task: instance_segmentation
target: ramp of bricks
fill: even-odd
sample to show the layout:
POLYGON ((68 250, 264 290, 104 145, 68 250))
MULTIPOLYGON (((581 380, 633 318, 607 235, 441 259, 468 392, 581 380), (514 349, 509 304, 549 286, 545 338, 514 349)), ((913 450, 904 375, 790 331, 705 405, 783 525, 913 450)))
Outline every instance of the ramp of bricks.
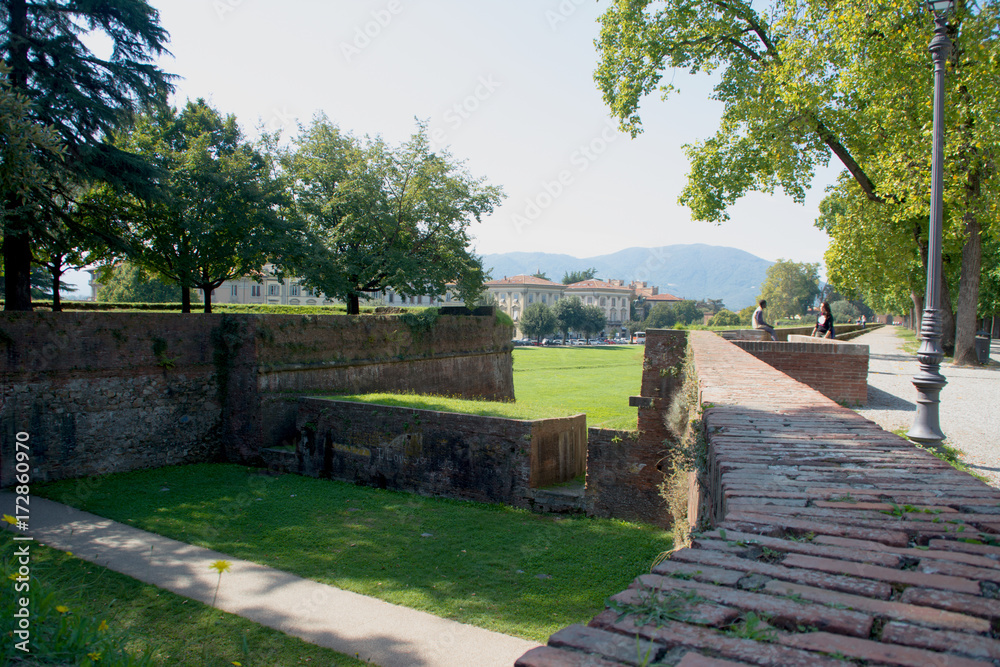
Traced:
POLYGON ((518 667, 648 665, 713 666, 746 665, 831 665, 1000 666, 1000 492, 955 469, 708 332, 690 332, 701 388, 709 456, 709 473, 716 492, 715 529, 697 536, 691 547, 680 550, 611 599, 621 610, 631 604, 632 614, 607 609, 585 625, 573 625, 551 636, 547 646, 534 649, 517 660, 518 667), (659 621, 651 620, 651 608, 659 608, 659 621))

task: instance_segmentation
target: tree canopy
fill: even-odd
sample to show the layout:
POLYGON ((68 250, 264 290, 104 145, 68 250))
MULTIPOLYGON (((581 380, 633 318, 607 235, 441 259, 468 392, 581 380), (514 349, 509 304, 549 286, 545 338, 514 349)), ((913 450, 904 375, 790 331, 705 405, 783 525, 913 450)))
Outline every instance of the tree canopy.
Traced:
POLYGON ((135 112, 166 97, 170 78, 151 63, 166 51, 167 33, 158 24, 158 12, 143 0, 119 0, 110 4, 105 2, 0 0, 0 56, 8 68, 10 89, 27 103, 27 119, 40 132, 57 134, 67 156, 63 161, 49 151, 35 151, 36 163, 45 173, 44 187, 26 189, 1 182, 0 199, 3 203, 3 249, 8 310, 30 310, 30 269, 33 241, 50 229, 53 220, 63 215, 64 205, 74 187, 97 180, 109 180, 139 188, 148 187, 150 173, 142 161, 101 140, 128 123, 135 112), (105 60, 92 53, 83 40, 89 32, 101 32, 112 41, 111 56, 105 60))
POLYGON ((561 284, 568 285, 587 280, 594 279, 597 274, 597 269, 593 267, 578 271, 565 272, 561 284))
POLYGON ((145 199, 106 187, 94 195, 99 201, 98 211, 111 211, 108 217, 100 221, 107 233, 124 239, 128 259, 146 269, 179 284, 182 290, 183 312, 190 312, 190 288, 196 287, 205 291, 204 312, 211 312, 211 293, 226 280, 258 272, 280 248, 287 231, 278 211, 283 201, 283 191, 273 172, 273 161, 257 147, 245 140, 234 116, 223 116, 203 100, 188 103, 182 110, 167 109, 140 118, 133 130, 118 137, 122 147, 141 155, 160 170, 161 194, 145 199))
POLYGON ((565 344, 569 330, 576 330, 582 327, 584 319, 584 305, 578 295, 559 299, 552 308, 552 310, 557 322, 557 328, 563 335, 563 341, 565 344))
POLYGON ((557 320, 551 309, 547 304, 540 302, 535 302, 528 305, 520 316, 519 323, 520 328, 524 335, 539 340, 557 330, 557 320))
MULTIPOLYGON (((842 204, 832 213, 845 219, 836 228, 824 222, 835 242, 827 259, 860 245, 857 240, 863 232, 873 248, 894 250, 881 256, 877 271, 894 275, 889 301, 895 301, 914 260, 924 265, 927 241, 932 75, 926 46, 933 30, 927 12, 917 3, 901 0, 833 0, 793 0, 759 11, 746 1, 703 3, 693 0, 615 0, 602 18, 599 65, 595 77, 608 105, 633 137, 641 131, 640 101, 657 89, 667 98, 677 91, 661 80, 673 67, 719 75, 713 96, 724 104, 723 116, 715 136, 686 146, 691 168, 681 199, 696 219, 718 222, 729 219, 728 208, 747 192, 783 192, 801 203, 817 169, 835 156, 846 170, 830 194, 842 204), (840 231, 855 237, 852 242, 841 242, 840 231), (901 236, 912 240, 900 246, 901 236)), ((946 236, 962 248, 949 259, 960 267, 956 361, 974 348, 968 325, 979 286, 981 236, 996 236, 998 197, 996 157, 1000 142, 1000 131, 994 119, 1000 115, 998 3, 993 0, 979 4, 961 3, 948 23, 956 47, 948 69, 945 194, 946 236)), ((834 263, 843 266, 858 259, 856 255, 834 263)))
POLYGON ((467 303, 475 303, 482 291, 485 278, 481 260, 470 251, 469 225, 494 209, 503 200, 503 190, 471 175, 446 150, 432 151, 424 122, 407 142, 393 148, 379 138, 361 140, 343 132, 322 115, 301 131, 281 160, 291 182, 294 214, 306 231, 299 258, 294 263, 305 284, 348 303, 348 313, 359 313, 359 301, 367 293, 390 287, 402 295, 443 293, 449 283, 456 283, 459 295, 467 303))
POLYGON ((99 276, 100 288, 98 295, 101 302, 132 303, 160 303, 177 302, 181 300, 181 288, 175 284, 168 284, 153 276, 148 275, 137 265, 127 262, 120 262, 114 265, 109 265, 103 268, 99 276))
POLYGON ((767 300, 769 312, 775 317, 792 317, 805 314, 808 308, 813 305, 820 294, 819 279, 819 265, 815 263, 799 263, 788 260, 780 259, 768 268, 759 298, 767 300))

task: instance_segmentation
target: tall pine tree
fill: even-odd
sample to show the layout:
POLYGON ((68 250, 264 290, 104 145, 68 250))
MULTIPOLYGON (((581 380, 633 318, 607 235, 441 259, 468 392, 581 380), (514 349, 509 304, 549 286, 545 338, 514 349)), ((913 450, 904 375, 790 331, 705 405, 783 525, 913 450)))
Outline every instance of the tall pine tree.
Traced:
POLYGON ((168 34, 158 24, 158 12, 143 0, 112 0, 104 3, 81 0, 48 0, 42 3, 25 0, 0 0, 0 55, 9 69, 10 88, 31 102, 31 120, 37 125, 54 129, 66 148, 66 158, 60 161, 52 156, 40 156, 50 177, 47 187, 25 191, 5 187, 0 196, 3 213, 3 248, 6 310, 31 310, 30 276, 33 240, 45 235, 56 217, 63 215, 62 205, 70 188, 61 186, 102 180, 139 189, 151 181, 149 168, 141 160, 100 140, 129 122, 133 114, 151 101, 164 100, 170 88, 169 77, 152 63, 164 52, 168 34), (107 59, 99 58, 83 43, 86 35, 97 31, 109 37, 114 48, 107 59))

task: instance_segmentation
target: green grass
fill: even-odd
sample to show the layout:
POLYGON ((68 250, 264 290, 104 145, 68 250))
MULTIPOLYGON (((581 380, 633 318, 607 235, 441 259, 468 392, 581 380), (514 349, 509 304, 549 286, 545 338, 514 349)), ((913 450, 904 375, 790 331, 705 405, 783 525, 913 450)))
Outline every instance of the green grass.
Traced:
POLYGON ((542 515, 507 507, 425 497, 291 475, 272 476, 255 469, 225 464, 201 464, 111 475, 82 482, 71 480, 35 487, 36 493, 146 530, 276 568, 331 585, 481 627, 542 642, 561 627, 586 621, 600 611, 609 592, 622 590, 672 543, 669 534, 656 528, 619 521, 542 515))
MULTIPOLYGON (((32 619, 32 657, 47 664, 89 664, 86 653, 102 653, 96 664, 128 664, 108 652, 109 647, 123 648, 137 658, 146 655, 152 659, 138 664, 230 666, 236 661, 245 667, 263 665, 315 665, 351 667, 367 664, 360 660, 314 645, 234 615, 226 613, 33 542, 30 547, 32 577, 30 592, 37 615, 32 619), (53 641, 61 623, 64 630, 59 641, 53 641), (102 619, 107 629, 95 629, 102 619), (79 637, 90 627, 89 637, 79 637), (57 605, 69 610, 57 612, 57 605)), ((0 570, 5 574, 16 568, 13 539, 5 532, 0 539, 0 570)), ((5 638, 6 658, 23 655, 6 644, 11 616, 5 613, 0 622, 0 632, 5 638)), ((14 594, 13 585, 3 585, 3 598, 14 594)))
POLYGON ((637 411, 628 404, 629 396, 638 394, 640 389, 644 348, 640 346, 576 346, 551 348, 539 347, 516 348, 513 352, 514 380, 516 403, 464 400, 455 398, 409 394, 371 394, 336 396, 331 398, 406 407, 520 419, 542 419, 587 413, 587 426, 634 431, 637 427, 637 411))

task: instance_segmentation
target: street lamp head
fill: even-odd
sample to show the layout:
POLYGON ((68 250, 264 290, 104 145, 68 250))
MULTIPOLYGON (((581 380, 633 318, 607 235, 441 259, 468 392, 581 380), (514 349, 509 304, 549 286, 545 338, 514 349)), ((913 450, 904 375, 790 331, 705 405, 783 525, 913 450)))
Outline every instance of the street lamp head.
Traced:
POLYGON ((945 17, 953 11, 955 7, 955 0, 927 0, 927 7, 938 19, 945 17))

